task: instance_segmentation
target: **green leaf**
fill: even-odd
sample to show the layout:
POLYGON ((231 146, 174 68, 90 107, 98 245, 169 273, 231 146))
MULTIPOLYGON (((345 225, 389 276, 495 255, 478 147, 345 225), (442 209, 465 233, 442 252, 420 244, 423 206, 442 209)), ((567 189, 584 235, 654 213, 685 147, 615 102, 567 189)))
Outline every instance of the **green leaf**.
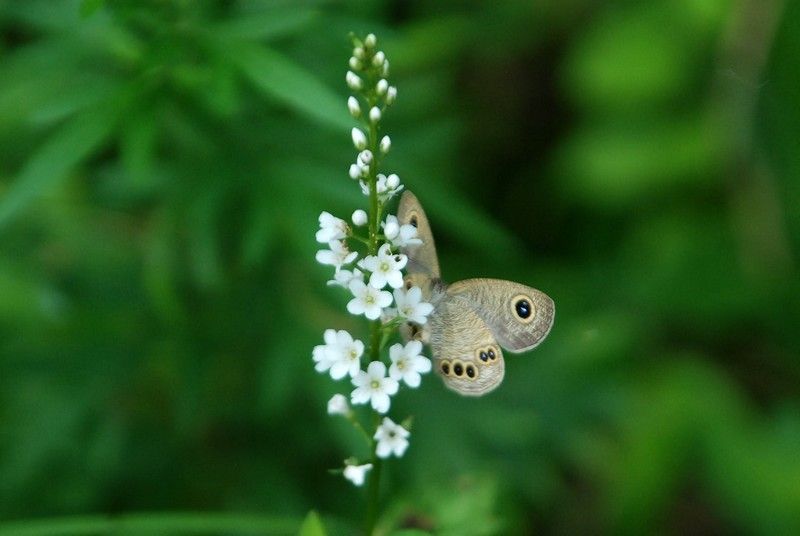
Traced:
POLYGON ((92 15, 104 6, 106 0, 82 0, 80 7, 80 15, 85 18, 87 18, 92 15))
POLYGON ((315 76, 276 51, 259 46, 246 44, 237 45, 225 44, 231 61, 235 62, 243 74, 263 93, 294 110, 320 123, 336 129, 346 129, 353 125, 346 111, 343 99, 332 91, 315 76))
POLYGON ((311 510, 304 520, 298 532, 298 536, 326 536, 326 532, 318 515, 315 511, 311 510))
POLYGON ((25 164, 5 195, 0 200, 0 229, 6 224, 38 196, 65 178, 71 170, 82 162, 106 141, 116 125, 118 111, 113 105, 89 110, 76 116, 53 134, 25 164))

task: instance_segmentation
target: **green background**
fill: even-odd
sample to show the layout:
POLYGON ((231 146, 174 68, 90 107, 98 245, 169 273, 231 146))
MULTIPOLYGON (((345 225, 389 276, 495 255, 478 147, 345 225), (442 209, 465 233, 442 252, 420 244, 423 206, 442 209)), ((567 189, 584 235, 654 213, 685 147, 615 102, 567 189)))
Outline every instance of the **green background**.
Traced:
POLYGON ((393 400, 393 416, 415 415, 410 448, 404 458, 387 464, 384 527, 412 527, 454 535, 559 533, 800 533, 800 68, 800 3, 775 0, 670 0, 601 2, 574 0, 324 2, 143 0, 31 1, 0 0, 0 515, 7 533, 58 526, 60 516, 113 515, 140 513, 127 528, 158 534, 189 531, 168 512, 209 512, 189 519, 196 530, 225 534, 246 530, 292 534, 311 508, 334 533, 348 533, 363 516, 363 491, 326 472, 351 455, 365 456, 360 438, 343 420, 327 417, 324 404, 340 385, 313 371, 311 349, 331 326, 366 338, 366 323, 345 313, 346 293, 325 285, 331 270, 314 262, 317 216, 323 209, 345 217, 365 202, 346 170, 356 155, 349 140, 344 75, 350 53, 349 32, 375 32, 391 63, 399 98, 381 123, 394 142, 387 163, 421 199, 432 221, 445 280, 482 276, 517 280, 544 290, 555 300, 558 316, 550 336, 535 353, 508 357, 503 387, 483 399, 461 399, 432 377, 393 400))

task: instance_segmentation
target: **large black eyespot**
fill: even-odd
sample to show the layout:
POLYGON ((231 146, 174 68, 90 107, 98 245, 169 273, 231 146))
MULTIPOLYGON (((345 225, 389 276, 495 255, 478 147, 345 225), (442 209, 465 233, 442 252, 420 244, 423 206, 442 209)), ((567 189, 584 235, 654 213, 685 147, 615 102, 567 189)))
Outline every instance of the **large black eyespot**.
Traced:
POLYGON ((415 215, 410 218, 410 224, 415 227, 417 227, 418 223, 417 216, 415 215))
POLYGON ((473 366, 472 365, 468 365, 466 368, 466 373, 469 378, 474 378, 475 376, 475 370, 473 366))
POLYGON ((487 353, 488 352, 482 351, 479 354, 479 356, 480 360, 486 362, 489 358, 489 357, 487 353))
POLYGON ((450 367, 449 364, 445 362, 446 363, 442 363, 441 368, 442 372, 446 375, 449 375, 450 371, 450 367))
POLYGON ((488 351, 488 358, 492 360, 493 360, 496 358, 494 350, 490 348, 488 351))
POLYGON ((526 319, 530 317, 532 310, 530 302, 526 299, 519 299, 515 304, 515 310, 518 316, 523 319, 526 319))
POLYGON ((458 363, 456 363, 453 368, 453 371, 455 375, 459 377, 462 376, 463 372, 464 372, 462 364, 458 363))

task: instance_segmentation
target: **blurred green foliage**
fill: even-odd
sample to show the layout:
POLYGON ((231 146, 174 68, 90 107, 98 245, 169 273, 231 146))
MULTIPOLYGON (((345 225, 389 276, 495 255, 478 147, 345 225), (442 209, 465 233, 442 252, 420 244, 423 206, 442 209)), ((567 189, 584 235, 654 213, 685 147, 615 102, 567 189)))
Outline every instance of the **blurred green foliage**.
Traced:
MULTIPOLYGON (((359 436, 323 411, 334 386, 312 371, 310 352, 325 327, 363 329, 344 313, 345 295, 324 285, 329 270, 314 263, 316 217, 323 209, 345 216, 361 203, 360 194, 346 174, 351 159, 344 81, 351 32, 375 31, 392 64, 399 99, 384 121, 394 143, 389 165, 422 200, 431 217, 446 279, 498 276, 531 284, 553 296, 559 313, 550 338, 532 355, 509 356, 503 388, 480 400, 460 399, 433 379, 396 399, 397 414, 415 414, 411 449, 385 476, 393 491, 382 525, 454 535, 611 532, 800 534, 800 149, 799 4, 777 0, 663 0, 601 3, 584 0, 297 2, 273 0, 0 0, 0 519, 26 520, 71 515, 196 511, 278 516, 209 530, 291 533, 314 508, 331 534, 348 533, 361 517, 361 491, 325 471, 360 449, 359 436)), ((312 515, 303 530, 322 530, 312 515)), ((6 525, 10 535, 32 524, 6 525)))

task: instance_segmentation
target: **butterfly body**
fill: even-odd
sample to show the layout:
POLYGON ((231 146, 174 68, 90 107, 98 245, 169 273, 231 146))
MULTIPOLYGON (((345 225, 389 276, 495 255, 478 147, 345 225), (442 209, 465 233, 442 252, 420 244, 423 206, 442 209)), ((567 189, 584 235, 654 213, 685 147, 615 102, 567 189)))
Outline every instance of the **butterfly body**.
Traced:
POLYGON ((406 280, 406 286, 420 286, 426 300, 433 304, 434 310, 425 326, 409 325, 403 330, 404 337, 417 339, 430 345, 435 363, 435 368, 448 388, 467 396, 480 396, 493 390, 502 382, 505 372, 505 364, 501 347, 515 353, 529 350, 537 346, 548 335, 554 320, 554 303, 547 295, 536 289, 514 282, 486 278, 470 279, 447 285, 441 279, 433 238, 427 218, 416 197, 406 190, 401 199, 398 214, 399 223, 414 225, 423 242, 422 246, 403 248, 409 259, 406 280))

